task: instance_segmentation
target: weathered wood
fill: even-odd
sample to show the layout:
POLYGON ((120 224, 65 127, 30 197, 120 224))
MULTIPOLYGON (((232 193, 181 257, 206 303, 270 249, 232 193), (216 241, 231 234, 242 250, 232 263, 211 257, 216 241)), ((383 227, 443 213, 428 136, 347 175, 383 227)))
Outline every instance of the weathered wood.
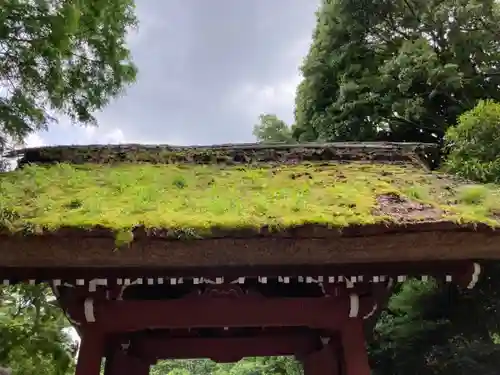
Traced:
POLYGON ((314 235, 289 236, 280 234, 242 238, 208 238, 200 240, 169 240, 147 237, 138 239, 117 251, 113 235, 92 237, 92 233, 79 232, 72 235, 10 236, 0 234, 0 267, 24 268, 65 267, 104 267, 117 268, 126 267, 175 269, 190 267, 208 268, 215 267, 248 267, 357 264, 397 262, 409 262, 484 259, 500 259, 500 232, 488 229, 461 227, 456 225, 444 230, 439 223, 424 225, 409 225, 390 232, 391 228, 382 226, 361 228, 351 233, 347 230, 341 234, 335 230, 314 235))

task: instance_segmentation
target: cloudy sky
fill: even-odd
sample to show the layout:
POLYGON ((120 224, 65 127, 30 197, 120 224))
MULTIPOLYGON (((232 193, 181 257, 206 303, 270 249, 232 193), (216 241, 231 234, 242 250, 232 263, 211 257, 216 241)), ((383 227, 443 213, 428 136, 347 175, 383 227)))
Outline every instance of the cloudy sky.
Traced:
POLYGON ((178 144, 182 145, 253 141, 252 127, 260 113, 275 113, 286 121, 292 121, 295 89, 300 78, 298 68, 308 49, 315 20, 314 14, 318 0, 136 0, 140 28, 130 36, 130 46, 139 71, 137 82, 127 90, 125 96, 113 102, 98 116, 99 128, 82 128, 71 126, 63 119, 48 131, 32 135, 26 142, 31 146, 53 144, 119 143, 129 142, 178 144))

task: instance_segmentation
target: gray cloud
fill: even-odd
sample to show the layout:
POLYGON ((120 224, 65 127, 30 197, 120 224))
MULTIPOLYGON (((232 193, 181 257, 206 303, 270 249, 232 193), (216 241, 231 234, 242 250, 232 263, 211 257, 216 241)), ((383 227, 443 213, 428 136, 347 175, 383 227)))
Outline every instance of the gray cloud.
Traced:
POLYGON ((165 1, 137 0, 137 9, 140 22, 139 32, 129 38, 134 58, 140 70, 137 83, 127 90, 126 95, 113 103, 99 116, 100 129, 92 134, 92 138, 120 129, 127 141, 164 142, 190 144, 252 141, 251 129, 259 113, 264 111, 275 112, 291 121, 293 112, 293 96, 300 62, 307 49, 314 24, 317 1, 313 0, 209 0, 171 0, 165 1))

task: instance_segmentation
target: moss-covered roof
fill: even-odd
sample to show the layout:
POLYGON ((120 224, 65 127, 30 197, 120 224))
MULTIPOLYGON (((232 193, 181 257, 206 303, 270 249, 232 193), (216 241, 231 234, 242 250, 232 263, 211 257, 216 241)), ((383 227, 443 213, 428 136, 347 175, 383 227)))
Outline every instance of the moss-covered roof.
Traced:
MULTIPOLYGON (((484 223, 493 227, 500 224, 500 187, 464 184, 439 173, 432 173, 419 165, 411 147, 365 147, 349 148, 351 154, 341 147, 318 145, 313 147, 265 147, 245 149, 243 153, 254 158, 234 160, 234 155, 242 155, 242 148, 228 147, 217 151, 222 158, 214 163, 198 162, 198 155, 203 155, 207 149, 183 149, 167 151, 169 164, 149 163, 93 163, 80 159, 78 155, 101 155, 90 159, 100 162, 114 160, 118 154, 120 159, 134 160, 133 156, 112 152, 108 146, 90 150, 79 147, 37 149, 38 155, 57 155, 63 163, 26 165, 15 171, 0 174, 0 225, 13 232, 20 231, 55 230, 62 227, 83 228, 105 227, 119 232, 139 226, 151 229, 167 229, 173 232, 206 236, 212 229, 271 228, 276 229, 311 224, 339 227, 380 223, 406 223, 448 221, 460 223, 484 223), (341 155, 351 155, 348 163, 341 155)), ((156 148, 152 152, 141 155, 159 155, 156 148)))

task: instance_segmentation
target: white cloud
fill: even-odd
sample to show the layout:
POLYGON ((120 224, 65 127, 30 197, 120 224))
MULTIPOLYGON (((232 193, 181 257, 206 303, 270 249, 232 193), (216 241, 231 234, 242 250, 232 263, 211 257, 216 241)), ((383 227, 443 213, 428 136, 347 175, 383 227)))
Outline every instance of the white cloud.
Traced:
POLYGON ((123 143, 127 142, 123 131, 119 128, 113 128, 112 130, 107 132, 102 135, 102 138, 99 139, 99 143, 116 144, 123 143))
POLYGON ((239 106, 243 110, 256 118, 263 113, 272 113, 288 122, 293 121, 293 112, 296 89, 301 80, 301 76, 297 74, 284 81, 275 84, 263 85, 257 85, 249 83, 241 87, 240 91, 235 93, 232 98, 233 105, 239 106))
POLYGON ((288 0, 286 10, 276 1, 254 0, 240 4, 230 0, 216 0, 212 2, 175 0, 157 1, 137 0, 137 9, 140 25, 139 30, 132 30, 128 36, 128 41, 139 70, 137 82, 126 90, 123 96, 114 100, 98 115, 99 128, 75 126, 61 115, 59 124, 50 125, 48 132, 39 133, 28 141, 32 145, 42 142, 49 145, 107 143, 166 143, 182 145, 253 141, 252 126, 262 112, 274 113, 288 123, 292 123, 296 86, 301 81, 298 68, 307 51, 315 21, 314 11, 320 1, 288 0))
POLYGON ((25 140, 26 147, 40 147, 46 145, 46 143, 40 134, 41 133, 33 133, 29 135, 25 140))
POLYGON ((287 68, 293 72, 284 80, 277 82, 271 82, 264 84, 257 84, 248 82, 241 86, 236 91, 231 98, 231 103, 251 116, 256 119, 261 113, 272 113, 290 124, 294 121, 293 111, 295 104, 296 89, 302 78, 299 67, 309 48, 311 36, 307 35, 299 39, 291 45, 284 55, 287 61, 293 62, 297 63, 295 71, 292 71, 289 65, 287 68))

